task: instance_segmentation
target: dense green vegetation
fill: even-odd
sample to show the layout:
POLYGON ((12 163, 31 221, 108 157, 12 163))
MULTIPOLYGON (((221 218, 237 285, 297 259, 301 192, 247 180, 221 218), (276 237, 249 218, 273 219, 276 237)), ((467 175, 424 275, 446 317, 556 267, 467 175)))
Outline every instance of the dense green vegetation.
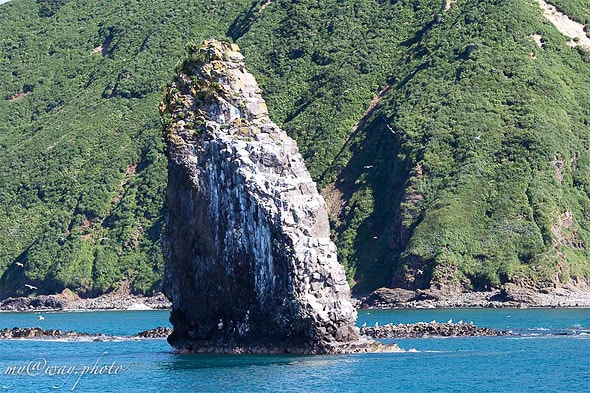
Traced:
MULTIPOLYGON (((440 0, 276 0, 271 3, 251 1, 83 0, 14 0, 0 8, 0 295, 28 293, 24 283, 36 285, 42 294, 69 287, 87 295, 105 292, 127 279, 139 293, 157 289, 163 263, 159 241, 165 207, 166 166, 157 105, 190 40, 197 42, 209 37, 233 39, 242 47, 248 67, 261 84, 273 119, 296 139, 312 174, 330 199, 342 201, 342 209, 334 209, 334 233, 342 261, 358 291, 388 285, 422 289, 434 285, 482 289, 508 281, 542 285, 551 280, 590 279, 590 79, 590 52, 565 46, 565 38, 546 22, 536 4, 513 0, 462 0, 443 13, 440 0), (534 33, 542 36, 542 49, 535 44, 534 33)), ((586 0, 555 0, 555 5, 577 20, 585 21, 590 11, 586 0)))
POLYGON ((68 287, 90 295, 111 289, 124 279, 131 281, 136 291, 143 292, 157 288, 163 264, 159 241, 163 220, 167 160, 163 154, 158 106, 163 88, 173 75, 175 65, 184 53, 185 44, 191 39, 201 40, 225 30, 243 8, 237 1, 219 4, 190 1, 45 1, 15 0, 0 7, 0 198, 0 270, 3 274, 0 293, 27 293, 24 283, 36 285, 40 292, 53 292, 68 287))
MULTIPOLYGON (((296 138, 312 172, 322 187, 333 185, 345 204, 334 220, 340 256, 359 291, 385 285, 426 288, 432 285, 482 290, 509 280, 534 285, 590 276, 590 255, 586 246, 590 240, 587 155, 590 144, 589 52, 564 46, 565 38, 546 22, 537 6, 516 1, 463 1, 443 14, 439 1, 348 1, 309 1, 269 9, 238 42, 260 74, 272 114, 296 138), (374 95, 386 85, 391 85, 378 105, 354 128, 374 95), (543 49, 536 46, 532 34, 542 35, 543 49), (268 39, 261 33, 266 31, 274 32, 268 39)), ((578 18, 589 9, 577 1, 559 3, 577 10, 578 18)))

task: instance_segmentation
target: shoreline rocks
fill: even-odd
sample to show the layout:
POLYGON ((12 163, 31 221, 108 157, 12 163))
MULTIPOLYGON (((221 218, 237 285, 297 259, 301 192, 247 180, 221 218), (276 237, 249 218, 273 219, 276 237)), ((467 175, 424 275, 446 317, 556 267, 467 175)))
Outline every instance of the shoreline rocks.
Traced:
POLYGON ((201 346, 191 349, 179 348, 175 350, 176 353, 185 354, 212 354, 235 355, 247 354, 251 355, 262 354, 284 355, 288 354, 295 355, 327 355, 348 354, 371 353, 389 353, 406 352, 406 350, 401 348, 395 343, 389 343, 385 344, 367 337, 363 337, 352 343, 338 343, 327 349, 322 347, 312 346, 267 345, 263 344, 243 345, 244 346, 220 345, 201 346))
POLYGON ((0 310, 5 311, 25 311, 48 310, 63 310, 65 307, 65 301, 57 295, 40 295, 33 297, 15 297, 17 298, 10 297, 0 301, 0 310))
POLYGON ((433 321, 428 323, 422 322, 414 324, 388 324, 380 326, 361 328, 361 333, 367 336, 377 339, 406 338, 443 337, 471 337, 510 336, 515 335, 510 332, 497 330, 483 327, 483 328, 478 327, 470 323, 442 323, 433 321))
MULTIPOLYGON (((422 290, 415 291, 397 288, 380 288, 367 295, 357 295, 352 299, 357 309, 417 309, 440 308, 582 308, 590 308, 590 292, 573 288, 550 288, 538 290, 525 289, 506 283, 503 287, 494 291, 482 292, 466 292, 452 295, 436 293, 436 291, 422 290)), ((62 294, 9 298, 0 300, 0 311, 10 312, 105 310, 171 310, 171 302, 161 293, 151 296, 140 296, 128 294, 111 294, 85 299, 74 296, 65 299, 62 294)))
POLYGON ((61 338, 87 337, 87 334, 70 331, 55 330, 53 329, 45 330, 40 327, 27 327, 23 328, 15 327, 11 329, 7 328, 0 330, 0 339, 21 339, 44 338, 52 338, 56 339, 61 338))
POLYGON ((110 293, 94 298, 84 298, 74 297, 66 298, 62 294, 52 295, 43 295, 28 297, 7 298, 0 301, 0 311, 18 311, 22 312, 43 311, 63 311, 98 310, 165 310, 171 308, 171 303, 161 292, 153 296, 140 296, 128 294, 114 293, 110 293))
POLYGON ((486 292, 467 292, 451 293, 434 290, 409 290, 397 288, 380 288, 367 295, 360 295, 355 298, 356 302, 355 307, 362 309, 392 309, 396 308, 411 309, 440 308, 526 308, 530 307, 547 308, 568 308, 573 307, 590 308, 590 288, 583 286, 565 286, 554 288, 531 289, 511 284, 505 284, 499 289, 486 292))

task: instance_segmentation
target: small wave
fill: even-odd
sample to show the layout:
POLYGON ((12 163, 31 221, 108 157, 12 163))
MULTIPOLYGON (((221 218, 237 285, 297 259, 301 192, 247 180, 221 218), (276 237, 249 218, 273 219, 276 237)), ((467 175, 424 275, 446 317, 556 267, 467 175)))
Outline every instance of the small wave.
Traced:
POLYGON ((557 338, 561 337, 568 338, 590 338, 590 331, 563 330, 558 331, 540 332, 523 332, 515 336, 509 338, 519 339, 526 338, 530 339, 549 338, 557 338))
POLYGON ((154 309, 148 306, 143 303, 135 303, 126 308, 129 311, 145 311, 152 310, 154 309))
POLYGON ((507 337, 507 339, 512 340, 541 340, 552 339, 556 339, 562 337, 573 338, 576 336, 561 336, 553 335, 547 334, 549 335, 524 335, 509 337, 507 337))

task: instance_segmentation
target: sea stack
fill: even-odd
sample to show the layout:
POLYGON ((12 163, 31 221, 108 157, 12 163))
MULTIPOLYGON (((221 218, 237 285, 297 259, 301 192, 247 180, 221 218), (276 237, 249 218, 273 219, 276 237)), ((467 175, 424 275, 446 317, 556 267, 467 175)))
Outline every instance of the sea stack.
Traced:
POLYGON ((295 142, 271 120, 255 78, 245 70, 243 57, 237 45, 211 40, 198 47, 189 47, 189 57, 181 66, 161 105, 168 156, 168 212, 165 230, 162 237, 166 264, 163 282, 164 292, 173 303, 171 317, 174 330, 168 339, 171 345, 182 351, 228 353, 338 353, 370 350, 375 343, 361 337, 355 325, 356 315, 343 269, 337 260, 336 248, 331 239, 326 205, 309 174, 295 142))

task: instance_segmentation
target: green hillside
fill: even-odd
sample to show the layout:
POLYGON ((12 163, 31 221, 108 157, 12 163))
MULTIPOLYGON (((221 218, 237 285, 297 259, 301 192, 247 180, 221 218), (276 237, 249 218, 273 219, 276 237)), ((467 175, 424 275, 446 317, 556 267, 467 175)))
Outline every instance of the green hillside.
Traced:
MULTIPOLYGON (((458 0, 445 12, 442 0, 386 1, 369 0, 249 1, 122 1, 14 0, 0 7, 0 272, 0 296, 29 293, 24 284, 36 285, 39 293, 51 293, 68 287, 87 295, 100 294, 128 279, 137 293, 157 289, 163 263, 159 243, 165 209, 166 166, 157 105, 185 52, 185 44, 211 37, 237 41, 264 91, 273 120, 297 140, 308 166, 329 204, 340 257, 358 291, 393 285, 409 288, 450 287, 480 290, 509 281, 529 285, 590 280, 590 51, 567 46, 565 37, 546 21, 537 3, 512 0, 458 0)), ((555 0, 556 7, 582 23, 590 19, 590 4, 583 0, 555 0)))
POLYGON ((0 292, 26 294, 25 282, 37 286, 40 292, 53 292, 69 287, 90 295, 107 291, 123 279, 132 280, 135 290, 142 292, 157 288, 163 265, 159 242, 163 220, 166 174, 166 158, 163 154, 158 106, 164 86, 171 78, 190 38, 200 40, 225 31, 246 5, 238 2, 152 1, 49 1, 15 0, 0 7, 0 190, 0 270, 3 274, 0 292))

